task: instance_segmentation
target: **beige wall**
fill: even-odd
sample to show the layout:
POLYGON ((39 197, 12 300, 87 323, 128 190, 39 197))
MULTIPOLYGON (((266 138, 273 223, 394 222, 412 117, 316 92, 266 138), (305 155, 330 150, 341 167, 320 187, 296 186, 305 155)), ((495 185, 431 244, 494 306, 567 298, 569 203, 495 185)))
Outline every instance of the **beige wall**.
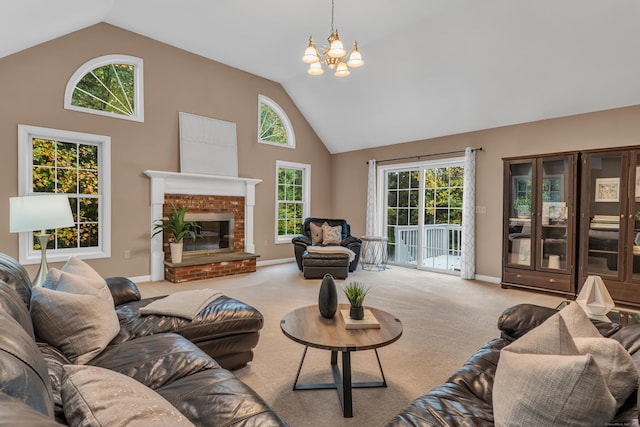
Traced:
MULTIPOLYGON (((477 273, 499 278, 501 265, 500 246, 502 211, 502 158, 519 155, 640 144, 640 106, 506 127, 341 154, 331 156, 286 93, 279 84, 106 24, 99 24, 10 56, 0 60, 0 142, 4 150, 0 162, 4 174, 0 186, 0 239, 0 251, 17 257, 18 236, 8 232, 8 198, 17 195, 17 124, 23 124, 107 135, 112 137, 112 258, 89 261, 103 275, 143 276, 149 274, 149 180, 142 174, 145 169, 179 171, 178 111, 237 122, 239 169, 240 176, 263 179, 257 188, 255 235, 256 250, 263 261, 292 257, 291 244, 274 245, 275 161, 279 159, 312 164, 312 215, 348 218, 354 235, 365 234, 367 159, 383 159, 459 150, 469 146, 485 148, 477 156, 477 205, 487 207, 487 214, 477 215, 477 273), (62 109, 64 90, 68 79, 82 63, 99 56, 116 53, 137 56, 145 61, 145 123, 137 123, 62 109), (274 100, 287 112, 296 133, 297 149, 278 148, 257 143, 257 94, 263 94, 274 100), (132 259, 124 259, 124 250, 131 250, 132 259)), ((33 275, 37 266, 28 266, 33 275)))
MULTIPOLYGON (((239 169, 239 176, 263 179, 256 189, 255 234, 256 252, 261 255, 260 261, 293 257, 291 244, 275 245, 275 163, 277 159, 312 164, 312 204, 315 214, 329 216, 332 210, 330 194, 326 189, 331 182, 331 156, 283 89, 279 84, 106 24, 99 24, 15 54, 0 60, 0 143, 3 149, 0 165, 3 172, 0 191, 0 251, 18 257, 18 236, 8 232, 9 197, 17 195, 17 124, 23 124, 111 136, 112 145, 112 259, 90 260, 91 265, 104 275, 144 276, 149 274, 149 250, 150 210, 149 181, 142 171, 149 169, 179 172, 178 115, 179 111, 235 122, 237 126, 239 169), (105 117, 63 109, 64 90, 68 80, 77 68, 87 61, 106 54, 126 54, 144 59, 145 123, 105 117), (296 150, 257 144, 257 94, 263 94, 277 102, 287 113, 293 124, 297 146, 296 150), (124 259, 124 250, 131 250, 131 259, 124 259)), ((33 274, 37 266, 29 266, 28 270, 33 274)))
POLYGON ((444 137, 334 155, 332 165, 334 183, 333 212, 339 217, 348 218, 354 235, 364 234, 366 224, 365 217, 366 207, 367 169, 366 161, 374 158, 378 160, 425 154, 462 150, 466 147, 482 147, 483 151, 477 153, 476 175, 477 179, 476 204, 487 208, 486 214, 476 214, 476 258, 478 274, 493 277, 501 277, 501 248, 503 187, 502 178, 502 157, 608 147, 640 145, 640 106, 626 108, 499 128, 444 137))

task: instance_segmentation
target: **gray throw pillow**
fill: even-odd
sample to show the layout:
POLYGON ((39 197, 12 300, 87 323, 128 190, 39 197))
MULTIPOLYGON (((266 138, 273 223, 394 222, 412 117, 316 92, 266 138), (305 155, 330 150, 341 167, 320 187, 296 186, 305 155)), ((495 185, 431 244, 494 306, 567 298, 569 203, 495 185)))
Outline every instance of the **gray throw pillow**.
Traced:
POLYGON ((165 399, 154 391, 135 380, 124 375, 103 368, 88 366, 64 365, 63 382, 61 391, 65 416, 68 423, 72 426, 103 426, 116 427, 121 426, 132 427, 163 426, 171 427, 194 426, 191 422, 165 399))
POLYGON ((496 371, 493 389, 493 399, 494 421, 496 426, 603 425, 611 420, 615 414, 617 403, 593 354, 581 354, 573 339, 563 318, 557 313, 542 324, 502 350, 496 371))
POLYGON ((79 364, 84 364, 101 352, 118 333, 120 329, 119 321, 112 302, 98 292, 94 294, 77 294, 53 290, 46 288, 36 287, 32 289, 31 310, 31 315, 36 335, 60 350, 73 362, 79 364))
POLYGON ((310 222, 310 228, 312 244, 321 244, 323 241, 323 231, 322 227, 312 222, 310 222))
POLYGON ((338 225, 339 226, 330 226, 326 221, 322 226, 323 239, 322 243, 325 245, 339 245, 341 242, 342 226, 338 225))

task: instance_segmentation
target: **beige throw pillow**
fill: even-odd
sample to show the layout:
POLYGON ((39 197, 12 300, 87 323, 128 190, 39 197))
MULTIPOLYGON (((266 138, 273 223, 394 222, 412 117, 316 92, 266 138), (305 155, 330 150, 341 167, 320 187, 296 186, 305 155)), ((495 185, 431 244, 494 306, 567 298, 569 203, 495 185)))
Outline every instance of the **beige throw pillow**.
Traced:
POLYGON ((310 222, 310 228, 312 244, 321 244, 323 241, 323 231, 322 226, 320 226, 312 222, 310 222))
POLYGON ((164 426, 169 427, 194 426, 189 420, 165 399, 154 391, 135 380, 119 373, 99 367, 89 366, 64 365, 61 392, 63 402, 65 417, 71 426, 114 426, 131 427, 164 426))
POLYGON ((114 308, 112 300, 107 299, 100 291, 94 289, 93 293, 81 294, 53 290, 42 287, 34 287, 32 291, 31 306, 30 311, 36 335, 59 349, 73 362, 79 364, 86 363, 100 353, 118 333, 120 329, 119 320, 114 308))
POLYGON ((339 226, 331 226, 326 222, 322 225, 323 239, 322 243, 325 245, 339 245, 341 242, 342 226, 338 225, 339 226))

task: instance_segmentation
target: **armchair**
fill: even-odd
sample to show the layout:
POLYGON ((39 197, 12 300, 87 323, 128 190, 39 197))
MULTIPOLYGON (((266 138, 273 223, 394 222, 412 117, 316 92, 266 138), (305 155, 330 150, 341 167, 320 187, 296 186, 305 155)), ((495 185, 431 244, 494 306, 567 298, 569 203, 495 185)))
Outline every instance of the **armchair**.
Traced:
POLYGON ((306 251, 308 246, 315 245, 324 246, 321 241, 314 243, 312 237, 312 223, 316 226, 321 227, 325 222, 332 227, 341 226, 341 240, 339 245, 347 248, 354 252, 355 256, 353 260, 349 263, 348 272, 354 272, 357 268, 360 256, 362 241, 357 237, 351 236, 349 224, 343 219, 333 219, 315 218, 306 218, 302 226, 302 233, 292 239, 296 260, 300 271, 303 271, 303 256, 306 251))

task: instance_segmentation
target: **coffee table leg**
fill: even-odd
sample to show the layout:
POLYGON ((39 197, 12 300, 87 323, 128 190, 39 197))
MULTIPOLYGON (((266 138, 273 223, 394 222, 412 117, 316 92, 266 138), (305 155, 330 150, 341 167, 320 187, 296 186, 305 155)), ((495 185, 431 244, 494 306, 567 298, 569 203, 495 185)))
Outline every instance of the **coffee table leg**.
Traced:
POLYGON ((342 381, 343 403, 343 409, 344 417, 353 417, 352 406, 352 388, 351 367, 350 352, 348 351, 346 352, 342 352, 342 381))

